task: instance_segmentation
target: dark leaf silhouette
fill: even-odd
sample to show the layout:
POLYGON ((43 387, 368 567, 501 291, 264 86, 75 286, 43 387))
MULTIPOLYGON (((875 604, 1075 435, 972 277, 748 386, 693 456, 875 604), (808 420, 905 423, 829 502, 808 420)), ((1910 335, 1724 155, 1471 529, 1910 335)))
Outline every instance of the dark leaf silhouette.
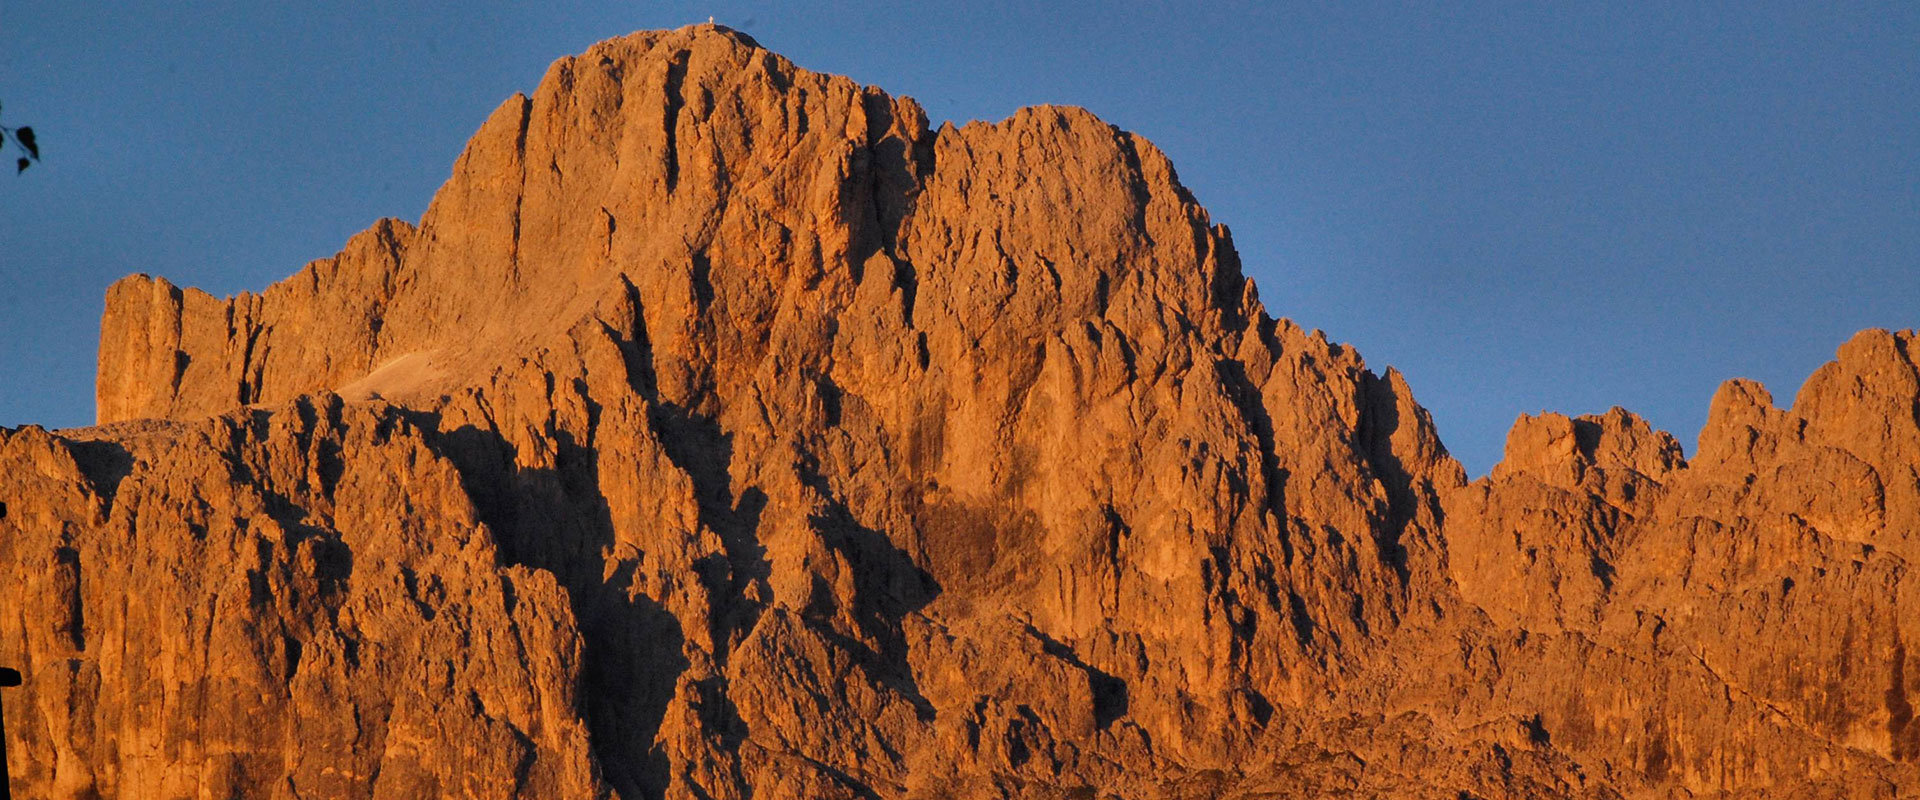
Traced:
MULTIPOLYGON (((9 142, 22 154, 16 160, 16 174, 23 173, 32 163, 40 160, 36 134, 30 126, 21 126, 14 129, 0 124, 0 148, 4 148, 9 142)), ((4 800, 5 793, 0 791, 0 800, 4 800)))

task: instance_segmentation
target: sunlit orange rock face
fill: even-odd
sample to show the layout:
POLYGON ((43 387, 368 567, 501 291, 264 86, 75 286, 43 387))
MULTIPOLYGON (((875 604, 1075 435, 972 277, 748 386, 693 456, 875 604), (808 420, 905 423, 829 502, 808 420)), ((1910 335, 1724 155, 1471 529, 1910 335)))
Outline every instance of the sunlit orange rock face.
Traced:
POLYGON ((99 428, 0 430, 0 655, 28 676, 4 706, 14 788, 24 797, 525 798, 1906 797, 1920 791, 1920 614, 1920 393, 1914 333, 1862 332, 1781 411, 1756 383, 1728 382, 1691 461, 1673 438, 1629 414, 1522 417, 1494 474, 1469 484, 1398 372, 1372 373, 1354 351, 1267 314, 1231 247, 1152 145, 1074 108, 1029 108, 1000 123, 932 128, 915 102, 794 65, 726 28, 706 26, 617 38, 554 65, 531 97, 510 98, 482 126, 418 226, 387 219, 266 292, 223 300, 139 275, 109 289, 98 380, 99 428))

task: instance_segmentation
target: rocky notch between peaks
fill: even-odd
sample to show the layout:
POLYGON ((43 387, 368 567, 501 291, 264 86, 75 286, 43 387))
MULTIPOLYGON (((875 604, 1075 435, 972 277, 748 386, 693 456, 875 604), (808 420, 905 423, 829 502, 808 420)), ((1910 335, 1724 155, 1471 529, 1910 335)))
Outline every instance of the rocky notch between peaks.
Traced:
POLYGON ((1906 797, 1920 791, 1914 560, 1920 556, 1920 377, 1914 333, 1862 332, 1781 411, 1757 384, 1728 382, 1690 462, 1674 439, 1629 414, 1523 417, 1493 475, 1468 484, 1400 375, 1265 311, 1232 248, 1153 146, 1074 108, 1029 108, 1000 123, 931 128, 913 101, 796 67, 735 31, 705 26, 617 38, 554 64, 531 97, 512 97, 483 124, 418 226, 387 219, 266 292, 223 300, 140 275, 112 287, 102 328, 98 428, 0 430, 0 654, 28 675, 6 704, 15 787, 31 797, 646 798, 1906 797))

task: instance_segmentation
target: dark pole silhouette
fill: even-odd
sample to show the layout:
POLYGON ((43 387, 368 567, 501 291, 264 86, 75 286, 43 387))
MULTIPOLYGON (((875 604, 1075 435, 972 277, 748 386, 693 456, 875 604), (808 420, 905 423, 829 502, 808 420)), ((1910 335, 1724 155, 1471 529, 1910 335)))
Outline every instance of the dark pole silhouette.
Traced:
MULTIPOLYGON (((0 710, 0 800, 11 800, 10 777, 6 761, 6 753, 4 729, 4 713, 0 710)), ((0 688, 21 686, 22 681, 21 674, 16 670, 9 668, 0 668, 0 688)))

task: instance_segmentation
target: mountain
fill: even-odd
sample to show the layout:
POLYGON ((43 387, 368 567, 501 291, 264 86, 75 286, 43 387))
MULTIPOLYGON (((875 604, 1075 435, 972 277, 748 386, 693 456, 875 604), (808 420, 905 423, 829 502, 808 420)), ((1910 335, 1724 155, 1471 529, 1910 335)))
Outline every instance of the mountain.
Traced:
POLYGON ((740 33, 709 25, 616 38, 554 64, 531 97, 513 96, 485 121, 418 225, 386 219, 267 291, 223 299, 136 274, 107 291, 94 428, 0 430, 0 653, 27 676, 5 699, 15 786, 32 798, 677 798, 1906 797, 1918 792, 1920 588, 1920 346, 1913 332, 1863 331, 1781 411, 1758 384, 1732 380, 1720 390, 1694 456, 1632 414, 1522 417, 1495 472, 1470 484, 1398 372, 1373 373, 1354 351, 1267 313, 1232 247, 1153 145, 1075 108, 1031 107, 1001 122, 932 127, 914 101, 792 65, 740 33))

